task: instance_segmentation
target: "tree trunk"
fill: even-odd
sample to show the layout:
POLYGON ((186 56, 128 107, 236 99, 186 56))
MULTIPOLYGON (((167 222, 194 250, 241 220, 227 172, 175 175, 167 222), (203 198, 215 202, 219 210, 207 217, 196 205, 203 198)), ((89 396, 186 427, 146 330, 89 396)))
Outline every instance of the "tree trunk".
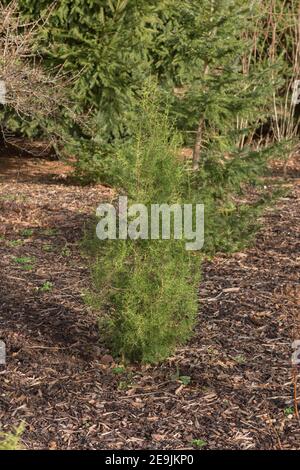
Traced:
POLYGON ((193 170, 196 171, 199 169, 200 155, 201 150, 202 146, 203 133, 204 129, 204 118, 202 117, 199 122, 197 131, 196 136, 196 138, 193 153, 193 170))
MULTIPOLYGON (((202 145, 203 136, 204 130, 205 118, 201 117, 199 121, 194 148, 193 153, 193 170, 196 171, 199 169, 200 156, 202 145)), ((204 77, 208 74, 209 70, 209 66, 207 63, 204 68, 204 72, 203 73, 204 77)))

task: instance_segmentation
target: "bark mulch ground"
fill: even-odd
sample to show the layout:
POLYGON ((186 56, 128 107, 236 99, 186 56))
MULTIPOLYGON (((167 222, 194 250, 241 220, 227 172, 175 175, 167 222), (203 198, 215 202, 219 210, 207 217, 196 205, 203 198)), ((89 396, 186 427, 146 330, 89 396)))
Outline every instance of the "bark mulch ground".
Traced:
POLYGON ((7 345, 7 366, 0 369, 0 420, 3 430, 10 430, 22 421, 26 423, 23 439, 24 447, 30 449, 193 449, 191 442, 195 439, 202 440, 202 449, 300 449, 300 435, 299 422, 293 412, 293 385, 291 365, 292 341, 300 337, 299 321, 300 291, 299 280, 300 214, 300 191, 299 168, 293 167, 289 179, 291 193, 279 201, 275 209, 266 211, 263 228, 259 233, 254 246, 231 256, 220 256, 205 265, 200 291, 202 307, 196 332, 191 342, 163 364, 153 367, 130 366, 124 369, 115 363, 99 342, 96 315, 85 306, 82 294, 88 286, 89 272, 79 247, 85 223, 103 198, 110 197, 111 189, 101 186, 85 188, 68 184, 58 175, 69 172, 61 163, 9 157, 0 164, 0 335, 7 345))

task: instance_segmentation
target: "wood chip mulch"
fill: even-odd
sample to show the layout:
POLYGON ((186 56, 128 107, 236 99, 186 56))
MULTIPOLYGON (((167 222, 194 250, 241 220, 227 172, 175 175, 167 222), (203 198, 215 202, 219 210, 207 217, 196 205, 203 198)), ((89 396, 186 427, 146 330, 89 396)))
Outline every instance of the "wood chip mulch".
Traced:
POLYGON ((203 449, 300 449, 300 427, 293 408, 292 341, 300 338, 299 318, 300 296, 299 268, 300 264, 300 176, 288 179, 292 191, 265 214, 263 227, 251 248, 230 256, 223 255, 205 264, 200 289, 201 308, 197 329, 191 342, 163 364, 153 367, 128 366, 124 369, 117 364, 99 342, 96 313, 91 312, 84 303, 82 294, 88 286, 89 273, 80 248, 84 227, 100 201, 110 196, 110 189, 102 186, 84 188, 64 182, 58 176, 66 170, 58 162, 11 160, 9 165, 0 167, 0 337, 7 345, 7 366, 0 366, 0 422, 4 431, 10 431, 24 420, 23 446, 29 449, 191 449, 193 439, 202 440, 203 449))

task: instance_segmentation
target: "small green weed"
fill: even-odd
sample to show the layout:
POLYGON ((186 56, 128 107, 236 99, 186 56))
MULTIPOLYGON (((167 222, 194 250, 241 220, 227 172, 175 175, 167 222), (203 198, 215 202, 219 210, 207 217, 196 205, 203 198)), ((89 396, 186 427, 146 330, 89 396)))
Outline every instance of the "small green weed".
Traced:
POLYGON ((53 283, 49 281, 46 281, 42 286, 37 289, 41 292, 47 292, 51 291, 53 287, 53 283))
POLYGON ((13 247, 17 247, 23 245, 23 241, 19 239, 15 239, 17 240, 11 240, 7 242, 8 246, 13 247))
POLYGON ((124 373, 126 369, 125 368, 124 366, 117 366, 113 368, 112 367, 112 372, 117 375, 122 374, 124 373))
POLYGON ((287 407, 284 409, 284 413, 286 417, 294 414, 294 408, 292 407, 287 407))
POLYGON ((66 246, 62 249, 61 254, 61 255, 65 257, 69 257, 71 255, 71 251, 69 247, 67 246, 66 246))
POLYGON ((32 236, 34 232, 33 229, 24 229, 20 232, 21 236, 28 238, 32 236))
POLYGON ((42 247, 43 251, 48 252, 52 252, 54 249, 52 245, 50 244, 43 244, 42 247))
POLYGON ((191 381, 191 377, 189 376, 181 376, 180 375, 179 380, 182 384, 187 386, 188 385, 189 385, 191 381))
POLYGON ((58 234, 58 230, 57 229, 49 228, 44 230, 43 229, 43 234, 46 236, 50 236, 48 237, 54 236, 58 234))
POLYGON ((238 363, 239 364, 244 364, 246 363, 246 359, 245 357, 241 355, 238 355, 233 357, 234 361, 238 363))
POLYGON ((197 448, 200 449, 206 446, 207 444, 207 442, 201 439, 193 439, 191 442, 192 445, 197 448))
POLYGON ((26 271, 30 271, 34 268, 33 264, 35 261, 35 259, 31 257, 14 257, 13 260, 19 265, 22 270, 26 271))

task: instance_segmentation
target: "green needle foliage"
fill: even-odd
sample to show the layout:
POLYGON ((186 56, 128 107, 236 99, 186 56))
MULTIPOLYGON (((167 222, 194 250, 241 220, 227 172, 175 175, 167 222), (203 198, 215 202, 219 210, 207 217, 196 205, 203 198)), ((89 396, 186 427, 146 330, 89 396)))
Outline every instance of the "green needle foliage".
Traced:
POLYGON ((20 438, 23 431, 23 426, 20 426, 16 431, 15 433, 4 433, 0 432, 0 451, 5 450, 19 450, 21 447, 20 442, 20 438))
MULTIPOLYGON (((114 145, 129 135, 128 122, 132 117, 144 83, 149 76, 157 76, 159 85, 171 104, 171 112, 179 129, 184 132, 186 143, 193 145, 196 131, 202 118, 204 125, 202 148, 213 151, 216 146, 225 151, 227 141, 238 140, 242 142, 273 115, 273 94, 277 92, 283 80, 277 79, 284 69, 278 48, 271 61, 262 51, 271 39, 257 33, 257 27, 264 28, 267 7, 262 8, 261 0, 256 0, 246 3, 242 0, 150 0, 146 2, 142 0, 63 0, 54 4, 51 0, 19 0, 18 4, 26 20, 42 18, 41 27, 36 34, 36 50, 43 63, 49 70, 62 65, 65 72, 75 79, 72 83, 73 112, 81 116, 88 112, 89 122, 87 127, 74 122, 71 115, 65 110, 54 125, 49 118, 48 131, 60 134, 64 144, 70 132, 77 142, 76 158, 80 161, 82 176, 86 171, 88 180, 107 176, 103 155, 114 152, 114 145), (102 147, 98 155, 89 145, 91 139, 102 147), (257 38, 259 50, 253 50, 257 38), (94 178, 88 164, 95 169, 94 178)), ((280 16, 280 21, 291 22, 290 17, 297 14, 296 1, 295 6, 288 8, 287 13, 280 16)), ((294 36, 287 26, 280 44, 293 42, 294 36)), ((36 132, 40 124, 35 120, 27 125, 27 134, 36 132)), ((285 56, 285 69, 295 67, 289 62, 288 50, 285 56)), ((278 6, 274 15, 279 11, 282 0, 277 0, 278 6)), ((20 129, 24 130, 24 123, 20 123, 20 129)))
MULTIPOLYGON (((128 360, 147 362, 156 362, 165 358, 179 345, 184 343, 192 334, 197 312, 197 286, 200 271, 199 257, 185 250, 184 240, 124 240, 100 241, 96 239, 89 241, 89 250, 96 259, 93 269, 94 292, 89 295, 89 301, 103 312, 99 321, 102 339, 108 343, 114 353, 128 360)), ((128 196, 128 203, 141 203, 149 207, 151 203, 180 203, 182 199, 181 191, 183 187, 184 169, 177 161, 179 138, 170 128, 167 116, 160 113, 157 102, 158 94, 152 85, 145 93, 134 121, 131 126, 132 140, 120 148, 116 156, 115 166, 120 169, 117 180, 119 191, 128 196)))

